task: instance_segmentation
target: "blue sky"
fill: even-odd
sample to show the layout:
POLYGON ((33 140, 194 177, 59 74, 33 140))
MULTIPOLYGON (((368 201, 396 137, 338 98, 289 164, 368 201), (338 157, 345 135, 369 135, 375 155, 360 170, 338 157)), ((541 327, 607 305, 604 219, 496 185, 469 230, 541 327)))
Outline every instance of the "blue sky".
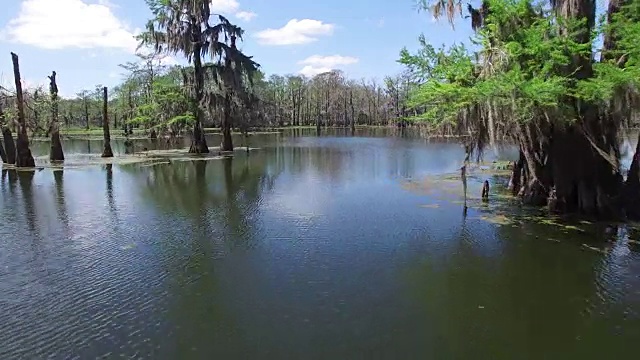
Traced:
MULTIPOLYGON (((320 0, 212 0, 213 9, 217 9, 246 31, 242 49, 259 63, 267 74, 302 74, 310 75, 332 68, 342 69, 350 78, 379 78, 399 72, 402 68, 396 62, 401 47, 416 48, 418 34, 423 33, 435 45, 466 41, 471 34, 469 26, 460 24, 454 32, 445 21, 434 22, 429 14, 416 12, 414 0, 320 0)), ((83 89, 94 89, 97 84, 113 86, 121 80, 119 64, 136 60, 132 35, 143 28, 150 15, 144 0, 2 0, 3 11, 0 15, 0 82, 6 85, 13 83, 9 51, 16 52, 20 57, 21 70, 25 84, 29 86, 46 83, 46 76, 53 70, 57 71, 60 91, 63 96, 71 96, 83 89)), ((180 58, 167 58, 166 63, 183 62, 180 58)))

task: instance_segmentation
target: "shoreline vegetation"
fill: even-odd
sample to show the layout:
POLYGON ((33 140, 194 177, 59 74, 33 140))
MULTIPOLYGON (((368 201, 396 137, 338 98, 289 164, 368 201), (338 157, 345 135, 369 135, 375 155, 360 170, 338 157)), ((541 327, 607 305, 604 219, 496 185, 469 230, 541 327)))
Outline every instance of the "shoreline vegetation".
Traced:
POLYGON ((77 94, 76 99, 59 98, 55 70, 49 77, 49 89, 23 89, 17 54, 12 53, 15 89, 0 89, 0 125, 5 145, 0 148, 1 161, 21 167, 35 167, 28 139, 51 139, 51 163, 66 161, 59 138, 103 137, 105 144, 103 156, 110 156, 109 140, 120 137, 130 146, 134 138, 191 138, 190 154, 233 153, 233 134, 275 133, 294 128, 314 129, 319 136, 324 129, 341 127, 354 136, 359 127, 418 128, 423 136, 455 139, 464 146, 468 157, 479 161, 483 150, 502 142, 516 145, 520 154, 510 165, 509 192, 527 206, 544 207, 554 214, 574 214, 601 219, 640 219, 640 141, 637 146, 628 172, 621 167, 621 141, 626 131, 638 127, 640 98, 640 0, 610 0, 603 14, 596 15, 596 0, 572 1, 483 0, 475 7, 458 0, 417 0, 418 8, 452 24, 462 21, 475 32, 470 40, 478 46, 472 50, 461 44, 436 48, 421 34, 417 53, 401 49, 398 62, 406 67, 400 75, 385 77, 383 82, 350 79, 336 69, 310 78, 296 75, 264 75, 257 61, 237 48, 245 32, 226 18, 212 13, 207 1, 147 0, 152 16, 139 37, 139 61, 120 65, 125 72, 122 83, 110 90, 101 85, 77 94), (161 60, 168 55, 186 57, 189 66, 163 66, 161 60), (208 146, 205 134, 220 133, 222 142, 216 147, 208 146))

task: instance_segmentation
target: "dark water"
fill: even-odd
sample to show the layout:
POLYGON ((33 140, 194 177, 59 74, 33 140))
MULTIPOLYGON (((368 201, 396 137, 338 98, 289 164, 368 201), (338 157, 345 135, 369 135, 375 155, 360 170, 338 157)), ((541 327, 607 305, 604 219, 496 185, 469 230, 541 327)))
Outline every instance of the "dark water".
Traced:
MULTIPOLYGON (((233 159, 179 162, 161 165, 118 165, 56 171, 21 172, 3 171, 0 183, 0 359, 136 358, 159 359, 475 359, 636 359, 640 332, 640 245, 631 243, 624 227, 605 239, 601 232, 572 233, 534 223, 517 226, 499 226, 478 218, 478 210, 472 208, 464 219, 460 205, 405 189, 406 180, 455 171, 463 155, 459 145, 392 136, 343 137, 339 136, 312 137, 267 135, 251 137, 251 145, 263 148, 248 154, 239 151, 233 159), (609 249, 606 253, 586 249, 582 243, 609 249), (437 202, 438 209, 420 206, 437 202)), ((86 140, 66 142, 66 152, 100 152, 100 141, 87 148, 86 140)), ((35 154, 46 154, 46 144, 34 145, 35 154)))

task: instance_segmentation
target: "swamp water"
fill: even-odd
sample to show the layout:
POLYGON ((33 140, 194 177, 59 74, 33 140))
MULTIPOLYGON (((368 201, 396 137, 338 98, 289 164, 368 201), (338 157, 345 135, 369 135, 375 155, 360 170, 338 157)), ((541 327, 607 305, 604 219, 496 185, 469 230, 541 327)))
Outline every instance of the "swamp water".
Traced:
MULTIPOLYGON (((431 142, 409 137, 387 136, 380 130, 353 138, 338 130, 330 136, 306 136, 304 131, 250 137, 250 146, 260 148, 251 152, 237 151, 233 158, 212 158, 207 161, 167 161, 46 169, 31 172, 3 170, 0 182, 0 359, 138 358, 161 359, 571 359, 636 359, 640 326, 640 233, 630 227, 609 227, 581 222, 568 225, 514 205, 508 197, 494 194, 506 178, 478 170, 470 177, 470 209, 463 217, 461 186, 456 174, 464 151, 455 143, 431 142), (492 181, 492 198, 487 205, 478 200, 482 180, 492 181)), ((95 159, 101 150, 101 141, 67 140, 63 145, 70 164, 95 159)), ((48 143, 33 142, 34 154, 47 157, 48 143)), ((114 152, 123 152, 122 142, 114 141, 114 152)), ((146 139, 135 146, 155 149, 146 139)), ((209 138, 210 146, 219 142, 216 136, 209 138)))

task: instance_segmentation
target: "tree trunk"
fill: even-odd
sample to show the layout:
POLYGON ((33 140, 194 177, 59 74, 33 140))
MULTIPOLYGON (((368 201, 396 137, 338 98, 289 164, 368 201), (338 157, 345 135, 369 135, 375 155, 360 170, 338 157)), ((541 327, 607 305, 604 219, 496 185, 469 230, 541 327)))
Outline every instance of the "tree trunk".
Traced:
POLYGON ((51 122, 49 127, 50 139, 51 143, 50 150, 50 161, 64 161, 64 155, 59 132, 58 105, 58 89, 56 81, 56 73, 54 70, 49 78, 50 82, 51 110, 52 114, 51 122))
POLYGON ((321 108, 320 101, 320 96, 318 93, 317 98, 317 106, 316 111, 317 109, 316 122, 316 135, 319 136, 321 132, 321 118, 320 114, 321 108))
POLYGON ((629 218, 635 220, 640 219, 640 201, 640 133, 639 133, 635 151, 627 177, 625 184, 624 194, 626 213, 629 218))
POLYGON ((108 91, 107 87, 103 87, 103 118, 102 120, 103 124, 104 146, 102 157, 107 158, 113 157, 113 153, 110 142, 110 132, 108 120, 108 91))
POLYGON ((195 119, 192 142, 188 153, 209 153, 209 149, 206 140, 203 128, 204 112, 202 108, 202 101, 204 97, 204 74, 201 61, 201 50, 202 48, 198 41, 197 35, 193 34, 196 36, 193 53, 194 65, 195 89, 196 101, 193 105, 196 118, 195 119))
POLYGON ((4 147, 2 143, 2 141, 0 141, 0 159, 3 163, 7 163, 7 155, 5 151, 4 147))
MULTIPOLYGON (((622 179, 619 169, 619 148, 616 130, 600 118, 600 111, 592 104, 578 102, 575 98, 567 97, 565 101, 573 105, 575 121, 571 123, 553 121, 545 114, 540 116, 530 124, 521 126, 518 132, 518 139, 524 159, 520 194, 525 202, 534 205, 542 205, 545 201, 551 211, 562 213, 576 213, 603 218, 616 218, 621 216, 620 194, 622 187, 622 179)), ((581 31, 574 32, 564 28, 561 32, 562 36, 573 36, 575 41, 585 44, 591 44, 591 30, 595 22, 595 1, 557 0, 553 1, 554 9, 560 18, 585 20, 585 24, 581 31)), ((577 79, 587 79, 593 75, 591 56, 571 55, 572 63, 564 69, 564 73, 577 79)))
POLYGON ((2 131, 5 148, 7 160, 6 161, 7 164, 16 165, 16 149, 14 140, 12 134, 11 130, 7 127, 3 125, 2 131))
MULTIPOLYGON (((7 154, 1 140, 0 141, 0 159, 1 159, 3 163, 8 163, 8 159, 7 154)), ((1 101, 0 103, 0 129, 3 129, 5 120, 2 105, 1 101)))
POLYGON ((18 113, 19 130, 16 145, 16 166, 21 167, 35 167, 35 162, 29 147, 29 141, 27 133, 27 127, 24 109, 24 102, 22 89, 18 55, 14 53, 11 53, 13 65, 14 76, 16 91, 16 97, 18 113))
POLYGON ((355 124, 356 120, 355 115, 355 111, 353 103, 353 91, 350 91, 350 97, 349 101, 351 109, 351 123, 350 121, 351 129, 351 136, 354 136, 355 134, 355 124))
POLYGON ((225 96, 223 115, 222 122, 221 121, 222 142, 220 148, 221 151, 233 151, 233 145, 231 133, 231 94, 227 93, 225 96))
POLYGON ((86 95, 83 97, 84 113, 86 125, 86 130, 89 130, 90 128, 89 115, 88 108, 88 104, 87 100, 86 95))

